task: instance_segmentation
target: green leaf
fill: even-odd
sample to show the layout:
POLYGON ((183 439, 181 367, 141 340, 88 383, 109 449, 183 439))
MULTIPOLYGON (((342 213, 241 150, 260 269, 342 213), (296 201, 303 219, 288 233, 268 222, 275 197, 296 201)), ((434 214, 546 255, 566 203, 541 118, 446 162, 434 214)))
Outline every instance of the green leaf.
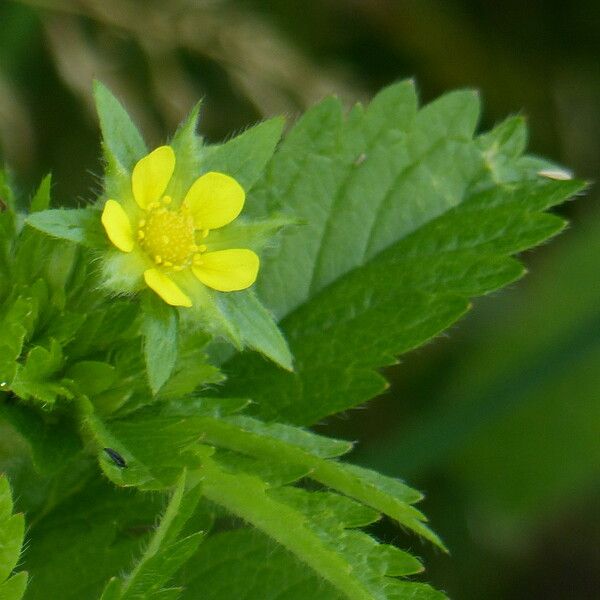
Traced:
POLYGON ((156 525, 156 519, 164 506, 164 496, 159 494, 143 494, 136 491, 119 489, 100 479, 91 478, 70 498, 56 507, 36 523, 31 532, 27 551, 24 555, 24 566, 32 576, 27 595, 28 600, 47 600, 52 597, 66 600, 97 599, 110 578, 120 573, 131 564, 134 558, 142 554, 156 525))
POLYGON ((283 118, 277 117, 263 122, 249 129, 223 144, 204 147, 202 161, 202 168, 203 172, 214 171, 223 172, 235 178, 242 186, 248 192, 263 172, 265 166, 271 157, 280 138, 284 124, 283 118))
POLYGON ((22 514, 12 514, 13 504, 9 483, 5 476, 0 476, 0 599, 5 600, 20 600, 27 584, 27 574, 22 572, 10 577, 11 573, 18 563, 24 538, 24 519, 22 514))
POLYGON ((49 349, 39 346, 35 346, 28 352, 24 364, 17 367, 16 373, 10 387, 16 395, 26 400, 31 399, 46 404, 54 404, 59 396, 71 399, 72 393, 67 386, 67 382, 61 375, 64 363, 62 348, 56 340, 51 340, 49 349))
POLYGON ((286 341, 276 324, 274 318, 260 302, 252 291, 243 291, 233 294, 222 294, 219 298, 220 306, 226 316, 236 329, 243 344, 258 351, 288 371, 292 370, 292 356, 286 341))
MULTIPOLYGON (((198 467, 204 455, 212 453, 212 449, 197 444, 200 434, 197 423, 193 419, 176 417, 168 418, 145 417, 143 412, 136 414, 136 419, 130 418, 106 423, 95 413, 91 403, 82 397, 79 401, 80 417, 84 428, 95 441, 98 447, 98 457, 101 469, 108 478, 119 486, 134 486, 149 490, 164 489, 174 485, 185 467, 198 467), (104 450, 108 448, 118 453, 125 462, 125 467, 116 464, 104 450)), ((154 411, 149 410, 150 415, 155 415, 154 411)))
POLYGON ((105 248, 107 244, 107 238, 100 221, 100 211, 89 208, 79 209, 51 209, 33 213, 26 219, 26 223, 36 229, 53 237, 70 241, 91 248, 105 248))
POLYGON ((532 534, 539 525, 568 510, 575 500, 593 489, 598 477, 598 457, 600 453, 600 409, 597 392, 600 386, 600 338, 598 334, 600 290, 596 285, 580 285, 597 277, 597 256, 600 251, 600 225, 597 219, 588 219, 569 232, 544 258, 532 274, 526 290, 512 289, 481 312, 465 329, 469 344, 456 357, 438 392, 441 401, 434 410, 426 411, 419 422, 401 436, 391 436, 368 449, 369 457, 379 468, 413 474, 446 468, 483 517, 496 523, 494 544, 532 534))
POLYGON ((564 221, 542 211, 580 191, 581 181, 554 181, 536 175, 540 162, 521 156, 525 129, 521 120, 513 120, 478 138, 473 136, 480 108, 474 92, 452 92, 419 110, 412 83, 400 83, 381 91, 367 108, 355 107, 345 119, 339 101, 330 98, 305 113, 276 152, 247 203, 252 216, 263 216, 282 209, 290 212, 301 223, 283 235, 281 245, 264 259, 258 289, 259 298, 282 320, 281 325, 295 360, 295 374, 284 373, 250 355, 237 356, 225 367, 229 377, 223 395, 245 395, 252 389, 253 411, 264 419, 310 424, 381 394, 387 384, 375 370, 394 362, 397 355, 419 346, 456 321, 470 306, 470 297, 491 292, 519 278, 525 269, 509 256, 539 243, 563 229, 564 221))
MULTIPOLYGON (((400 574, 408 574, 420 569, 419 563, 402 551, 379 545, 364 533, 344 531, 346 524, 340 519, 349 515, 356 522, 369 520, 361 509, 348 509, 349 500, 331 495, 313 498, 308 502, 296 500, 296 494, 311 494, 300 490, 293 491, 293 498, 287 493, 269 492, 264 482, 252 475, 230 474, 220 468, 216 462, 206 459, 203 463, 203 491, 208 498, 251 524, 275 540, 350 599, 367 600, 401 597, 400 590, 409 593, 415 584, 388 578, 400 574), (320 515, 321 522, 315 517, 315 513, 320 515), (333 511, 332 516, 327 515, 327 511, 333 511), (356 521, 357 514, 363 515, 356 521)), ((432 591, 432 598, 444 597, 432 591)))
POLYGON ((205 534, 201 532, 180 538, 182 528, 192 515, 200 497, 200 486, 197 485, 186 492, 186 477, 184 473, 180 479, 162 518, 144 553, 128 576, 110 580, 100 600, 134 600, 142 598, 163 598, 163 585, 169 581, 176 572, 191 556, 196 550, 205 534))
POLYGON ((72 365, 66 372, 66 377, 74 382, 80 392, 89 397, 95 396, 105 391, 110 388, 116 383, 117 375, 115 367, 105 362, 95 361, 81 361, 72 365))
POLYGON ((25 340, 32 326, 32 317, 35 313, 35 303, 33 299, 19 296, 13 302, 3 305, 3 313, 0 318, 0 388, 4 390, 14 377, 17 369, 17 360, 21 354, 25 340))
POLYGON ((20 600, 25 593, 28 581, 28 576, 26 572, 19 572, 0 585, 0 600, 20 600))
POLYGON ((351 447, 350 443, 326 438, 292 427, 276 424, 263 424, 256 420, 242 416, 218 417, 210 405, 210 398, 199 402, 187 401, 169 404, 157 410, 148 410, 131 418, 105 425, 92 415, 87 416, 87 424, 101 447, 111 447, 123 456, 128 465, 126 469, 119 468, 102 453, 101 465, 106 474, 118 485, 135 485, 150 489, 162 488, 170 485, 185 466, 194 467, 208 459, 211 451, 196 445, 200 435, 205 442, 255 458, 268 465, 289 469, 299 477, 306 476, 393 518, 401 525, 415 532, 444 549, 442 542, 424 523, 425 517, 411 505, 423 498, 420 494, 400 481, 363 469, 328 459, 347 452, 351 447))
POLYGON ((200 174, 201 170, 201 162, 204 149, 202 145, 202 140, 196 132, 201 104, 197 103, 177 130, 170 143, 177 157, 174 172, 165 194, 175 198, 184 198, 188 190, 200 174))
POLYGON ((50 194, 52 181, 52 175, 50 173, 44 177, 31 201, 30 208, 31 213, 43 211, 47 210, 49 207, 51 202, 51 198, 50 194))
POLYGON ((0 404, 0 417, 10 423, 13 427, 27 442, 30 448, 33 464, 37 471, 46 476, 53 475, 62 469, 75 454, 81 450, 81 444, 76 425, 71 415, 50 415, 23 404, 7 400, 0 404))
POLYGON ((153 294, 145 294, 142 309, 142 333, 144 340, 144 354, 147 374, 152 393, 156 394, 169 378, 177 361, 178 343, 178 323, 177 312, 153 294))
POLYGON ((105 85, 96 80, 94 84, 94 97, 101 127, 105 152, 115 158, 125 170, 131 171, 137 161, 147 154, 147 149, 143 139, 124 108, 105 85))
POLYGON ((316 600, 347 600, 346 596, 309 569, 290 552, 256 530, 240 529, 210 536, 184 569, 184 590, 181 600, 221 600, 225 597, 240 600, 302 600, 312 597, 316 600))
POLYGON ((208 359, 205 349, 210 338, 205 332, 194 332, 193 334, 187 333, 179 338, 180 344, 177 353, 177 361, 171 375, 164 386, 159 390, 158 399, 162 401, 184 398, 201 387, 222 382, 224 378, 219 369, 212 364, 208 359))
POLYGON ((325 438, 293 427, 276 424, 265 424, 244 416, 233 416, 221 419, 205 417, 197 419, 197 427, 204 433, 204 440, 215 445, 258 458, 266 462, 280 462, 289 466, 293 465, 306 468, 308 477, 323 485, 340 492, 394 519, 401 525, 417 533, 443 549, 443 543, 424 523, 425 517, 411 505, 421 499, 422 495, 399 480, 390 478, 369 470, 327 459, 348 451, 352 444, 325 438))

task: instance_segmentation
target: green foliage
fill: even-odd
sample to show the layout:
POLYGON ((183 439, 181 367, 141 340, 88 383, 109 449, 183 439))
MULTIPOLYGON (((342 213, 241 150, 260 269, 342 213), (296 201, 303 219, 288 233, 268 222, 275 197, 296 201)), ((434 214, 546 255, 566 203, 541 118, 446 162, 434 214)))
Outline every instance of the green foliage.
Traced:
POLYGON ((50 179, 43 180, 28 216, 0 212, 1 383, 0 420, 28 453, 14 469, 28 486, 39 486, 41 496, 24 498, 32 517, 32 543, 24 562, 34 576, 27 597, 122 599, 199 597, 378 600, 408 598, 434 600, 445 595, 408 578, 424 568, 411 552, 380 542, 365 529, 384 515, 407 531, 446 549, 415 505, 423 496, 402 481, 342 461, 353 444, 320 436, 302 427, 371 399, 386 383, 377 370, 446 329, 469 308, 471 298, 497 289, 519 278, 525 269, 511 256, 556 234, 565 223, 544 211, 582 189, 578 181, 557 181, 538 175, 549 164, 523 155, 526 133, 523 121, 512 117, 485 135, 474 135, 480 107, 473 92, 454 92, 419 110, 411 82, 387 87, 368 107, 356 106, 346 118, 337 99, 325 100, 303 116, 278 147, 283 123, 278 118, 262 123, 221 145, 204 145, 195 130, 200 106, 195 107, 170 141, 178 159, 168 193, 181 196, 199 174, 212 170, 233 174, 247 190, 247 218, 221 230, 215 239, 225 247, 250 247, 263 252, 258 290, 221 294, 207 289, 196 307, 175 309, 135 284, 116 297, 105 293, 107 270, 120 270, 114 281, 128 277, 125 263, 118 262, 100 225, 100 208, 105 199, 131 197, 131 169, 148 149, 122 106, 101 83, 95 86, 106 164, 104 189, 95 206, 76 210, 50 209, 50 179), (153 525, 167 494, 171 497, 158 526, 153 525), (200 546, 216 515, 216 533, 200 546), (78 566, 65 573, 64 563, 78 566))
POLYGON ((111 600, 162 599, 180 591, 175 588, 168 589, 163 586, 172 576, 194 553, 202 539, 203 533, 199 532, 180 539, 181 530, 194 511, 200 496, 198 485, 190 490, 185 490, 186 480, 185 473, 180 479, 160 523, 142 556, 129 575, 125 577, 111 579, 101 596, 101 600, 111 600))
MULTIPOLYGON (((273 119, 254 127, 222 145, 203 148, 195 130, 200 106, 196 106, 170 142, 177 156, 175 172, 166 192, 181 198, 196 178, 203 173, 214 170, 240 177, 240 181, 248 192, 273 153, 280 136, 283 125, 282 119, 273 119)), ((270 314, 251 292, 246 291, 223 296, 209 289, 204 289, 196 307, 197 315, 207 330, 222 335, 237 348, 248 347, 257 350, 287 370, 292 369, 292 358, 286 342, 270 314)), ((106 165, 104 197, 100 199, 100 203, 109 198, 131 198, 131 173, 136 162, 147 153, 141 136, 122 106, 100 82, 95 83, 95 97, 102 130, 106 165)), ((112 252, 110 244, 100 223, 100 214, 96 207, 70 210, 57 209, 38 212, 28 216, 27 223, 38 230, 54 237, 104 251, 110 259, 112 252)), ((164 333, 166 314, 160 315, 150 302, 145 303, 144 321, 146 366, 151 389, 155 394, 166 381, 174 366, 174 352, 178 343, 177 331, 172 322, 168 326, 169 332, 161 343, 166 344, 170 339, 170 357, 163 361, 151 356, 152 348, 161 352, 160 344, 148 344, 148 335, 164 333)), ((236 247, 252 247, 257 251, 265 244, 270 233, 279 229, 284 222, 276 218, 252 223, 243 222, 225 228, 225 234, 236 247)), ((113 285, 122 285, 125 292, 137 291, 140 286, 139 280, 132 283, 127 280, 127 268, 117 261, 109 264, 108 280, 113 285)), ((223 233, 216 237, 223 242, 223 233)), ((171 311, 170 322, 175 318, 171 311)))
POLYGON ((144 550, 155 527, 156 517, 161 511, 162 497, 145 495, 129 490, 122 490, 97 479, 88 481, 36 523, 30 534, 30 542, 24 560, 30 572, 36 574, 31 579, 27 594, 27 600, 45 600, 56 597, 71 600, 86 598, 98 600, 109 578, 123 573, 144 550))
POLYGON ((153 294, 145 294, 142 327, 142 333, 144 340, 144 354, 150 386, 153 393, 157 393, 171 375, 177 359, 178 339, 178 316, 176 311, 163 302, 153 294))
POLYGON ((600 415, 596 392, 600 370, 600 348, 597 335, 599 288, 593 285, 578 288, 577 281, 593 281, 597 267, 595 257, 600 249, 600 227, 590 222, 571 232, 532 274, 526 290, 514 289, 498 300, 489 321, 478 319, 472 324, 473 350, 462 353, 453 372, 438 391, 443 400, 437 410, 425 414, 419 427, 401 437, 394 436, 382 442, 377 451, 384 458, 377 463, 383 469, 397 468, 401 473, 414 474, 442 468, 447 469, 469 497, 476 498, 478 510, 500 525, 501 541, 524 535, 564 506, 577 493, 583 494, 593 487, 598 475, 597 457, 600 452, 600 415), (494 336, 494 347, 484 347, 482 342, 494 336))
POLYGON ((25 592, 28 577, 26 572, 11 574, 18 564, 24 537, 24 518, 22 514, 13 514, 13 502, 11 492, 7 478, 3 476, 0 479, 0 600, 20 600, 25 592))
POLYGON ((33 399, 46 404, 53 404, 59 396, 70 398, 71 394, 60 378, 59 374, 63 367, 63 359, 61 346, 56 340, 52 340, 49 350, 41 346, 34 346, 26 356, 23 366, 19 365, 10 387, 16 395, 26 400, 33 399))
POLYGON ((107 88, 100 81, 94 81, 94 96, 98 112, 102 134, 104 151, 110 164, 113 160, 118 161, 123 168, 130 171, 138 160, 147 154, 147 148, 142 137, 123 107, 107 88))
POLYGON ((280 318, 295 358, 296 374, 286 374, 252 356, 238 356, 226 367, 230 378, 224 393, 237 395, 250 384, 256 401, 254 413, 264 418, 309 424, 370 399, 385 389, 385 381, 374 369, 393 363, 395 356, 420 345, 450 325, 469 308, 469 297, 488 293, 519 278, 525 270, 510 255, 537 244, 563 228, 563 220, 542 211, 581 190, 582 182, 545 180, 536 173, 546 164, 521 154, 526 133, 522 119, 510 119, 486 135, 473 137, 480 109, 476 95, 471 92, 453 92, 419 110, 412 83, 400 83, 381 92, 366 109, 358 106, 344 119, 339 101, 329 98, 302 116, 274 157, 249 203, 259 215, 280 208, 294 212, 304 223, 290 231, 265 262, 258 295, 280 318))
POLYGON ((103 246, 105 237, 100 225, 98 211, 88 208, 66 210, 62 209, 53 209, 36 212, 28 217, 28 224, 51 236, 80 244, 88 247, 95 248, 103 246))

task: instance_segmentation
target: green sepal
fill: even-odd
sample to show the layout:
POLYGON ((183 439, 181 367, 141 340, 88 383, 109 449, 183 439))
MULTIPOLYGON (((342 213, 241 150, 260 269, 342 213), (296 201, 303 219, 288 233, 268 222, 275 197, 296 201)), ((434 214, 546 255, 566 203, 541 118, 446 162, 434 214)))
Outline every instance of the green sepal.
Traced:
POLYGON ((144 356, 148 381, 153 394, 157 393, 169 378, 175 366, 177 360, 179 337, 178 312, 172 307, 168 305, 151 292, 145 292, 142 297, 142 318, 141 329, 144 342, 144 356))
POLYGON ((108 160, 114 158, 126 169, 131 171, 136 162, 148 153, 144 140, 138 130, 121 104, 104 84, 96 80, 93 87, 93 92, 101 128, 103 140, 103 148, 108 160))
POLYGON ((33 213, 26 219, 26 223, 36 229, 53 237, 70 241, 91 248, 107 248, 108 240, 101 224, 99 211, 92 208, 82 208, 80 209, 51 209, 33 213))
MULTIPOLYGON (((274 152, 281 135, 284 124, 284 118, 276 117, 258 124, 223 144, 205 147, 203 152, 202 167, 203 172, 214 171, 223 172, 235 178, 248 193, 260 176, 274 152)), ((248 202, 252 202, 251 196, 248 202)))
POLYGON ((232 294, 222 294, 218 299, 221 308, 229 320, 234 326, 244 346, 249 347, 261 353, 283 368, 289 371, 293 371, 293 358, 286 341, 283 335, 277 326, 273 316, 260 302, 252 290, 246 290, 232 294))

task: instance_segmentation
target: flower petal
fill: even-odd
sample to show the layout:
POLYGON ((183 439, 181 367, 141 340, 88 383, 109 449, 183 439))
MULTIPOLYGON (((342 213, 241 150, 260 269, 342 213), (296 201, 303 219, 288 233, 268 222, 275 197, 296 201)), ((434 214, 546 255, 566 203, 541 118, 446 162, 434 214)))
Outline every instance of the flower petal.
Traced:
POLYGON ((245 199, 245 193, 242 187, 234 178, 219 172, 209 172, 197 179, 189 190, 183 203, 190 209, 197 229, 214 229, 222 227, 235 219, 240 213, 243 207, 245 199))
POLYGON ((174 306, 191 307, 192 303, 190 299, 179 287, 174 281, 158 269, 149 269, 144 272, 144 279, 147 285, 163 299, 168 304, 174 306))
POLYGON ((117 201, 109 199, 105 204, 101 218, 102 223, 109 239, 118 249, 124 252, 132 252, 134 245, 134 240, 131 225, 127 214, 123 208, 117 201))
POLYGON ((253 251, 246 249, 230 249, 221 251, 209 252, 201 255, 201 263, 195 265, 191 268, 195 276, 205 285, 216 290, 225 292, 241 290, 247 288, 253 284, 257 277, 259 266, 259 258, 253 251))
POLYGON ((161 146, 143 158, 135 165, 132 175, 132 187, 133 195, 138 205, 143 209, 147 209, 150 203, 160 200, 172 176, 175 166, 175 155, 173 149, 169 146, 161 146))

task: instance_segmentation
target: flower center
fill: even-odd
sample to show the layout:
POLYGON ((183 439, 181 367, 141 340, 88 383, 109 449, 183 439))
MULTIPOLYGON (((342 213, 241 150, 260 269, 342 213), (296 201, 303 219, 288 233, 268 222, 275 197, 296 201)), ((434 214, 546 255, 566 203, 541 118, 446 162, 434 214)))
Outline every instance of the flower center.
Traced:
MULTIPOLYGON (((175 211, 169 210, 163 206, 158 205, 150 208, 145 219, 139 222, 138 237, 141 245, 156 263, 168 267, 180 269, 190 265, 193 256, 199 249, 195 243, 194 234, 194 223, 191 215, 183 208, 175 211)), ((162 204, 168 204, 171 200, 165 197, 162 204)))

